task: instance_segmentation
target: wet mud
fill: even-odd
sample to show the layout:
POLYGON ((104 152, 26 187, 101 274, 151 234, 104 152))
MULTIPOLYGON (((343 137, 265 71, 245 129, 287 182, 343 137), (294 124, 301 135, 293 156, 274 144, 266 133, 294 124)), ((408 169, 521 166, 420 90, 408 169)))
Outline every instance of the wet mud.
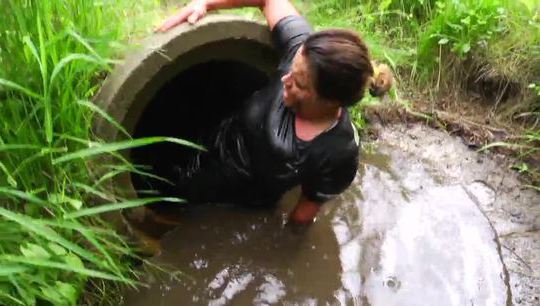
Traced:
POLYGON ((177 273, 148 272, 142 280, 148 285, 125 294, 125 305, 381 305, 537 305, 540 294, 540 194, 523 188, 502 157, 479 154, 469 149, 460 139, 421 125, 378 127, 378 140, 364 142, 359 171, 352 186, 335 200, 326 204, 313 224, 303 227, 286 224, 284 217, 298 196, 298 189, 289 192, 275 208, 253 209, 222 204, 204 205, 187 208, 176 215, 177 225, 156 243, 157 253, 150 261, 177 273))

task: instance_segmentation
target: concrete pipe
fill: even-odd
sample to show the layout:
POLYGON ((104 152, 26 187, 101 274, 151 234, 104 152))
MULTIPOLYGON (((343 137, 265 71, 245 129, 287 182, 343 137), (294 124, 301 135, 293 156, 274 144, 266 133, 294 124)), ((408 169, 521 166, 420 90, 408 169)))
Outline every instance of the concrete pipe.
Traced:
MULTIPOLYGON (((276 69, 278 57, 271 45, 270 34, 267 25, 233 16, 216 15, 206 17, 195 25, 182 25, 164 34, 156 34, 143 43, 138 51, 127 57, 122 65, 118 66, 106 80, 95 100, 98 106, 120 123, 136 138, 150 136, 172 136, 197 142, 213 129, 221 120, 239 107, 244 99, 267 82, 268 78, 276 69)), ((153 173, 168 178, 170 170, 191 154, 195 150, 168 143, 163 143, 132 150, 127 155, 134 164, 150 165, 153 173)), ((136 175, 125 174, 116 178, 112 185, 125 196, 137 197, 135 190, 167 188, 155 182, 151 183, 136 175)), ((106 120, 96 117, 94 128, 98 136, 110 142, 122 140, 124 136, 106 120)))

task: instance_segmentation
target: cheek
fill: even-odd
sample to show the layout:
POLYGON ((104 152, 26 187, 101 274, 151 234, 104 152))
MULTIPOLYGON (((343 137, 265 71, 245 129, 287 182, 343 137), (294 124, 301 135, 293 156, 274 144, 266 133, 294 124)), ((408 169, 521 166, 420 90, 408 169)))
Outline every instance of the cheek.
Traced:
POLYGON ((292 88, 285 89, 286 94, 285 94, 288 101, 288 102, 293 103, 300 101, 304 101, 308 99, 309 98, 309 94, 307 91, 303 90, 294 87, 290 87, 292 88))
POLYGON ((294 106, 300 98, 299 99, 298 93, 295 89, 289 88, 291 89, 285 89, 283 95, 283 102, 285 106, 290 107, 294 107, 294 106))
POLYGON ((312 96, 310 91, 306 90, 298 90, 296 95, 298 99, 306 101, 311 99, 312 96))
POLYGON ((296 95, 294 91, 289 89, 284 91, 284 101, 285 101, 287 105, 290 105, 295 99, 296 101, 296 95))

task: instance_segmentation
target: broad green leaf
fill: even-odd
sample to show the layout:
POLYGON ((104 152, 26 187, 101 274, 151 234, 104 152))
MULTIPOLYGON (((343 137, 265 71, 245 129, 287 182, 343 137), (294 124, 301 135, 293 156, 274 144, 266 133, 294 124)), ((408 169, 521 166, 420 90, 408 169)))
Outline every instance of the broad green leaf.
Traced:
POLYGON ((64 282, 56 281, 56 287, 59 293, 72 305, 76 305, 77 300, 78 296, 78 293, 74 286, 70 284, 64 282))
POLYGON ((80 259, 80 257, 72 253, 68 253, 63 259, 69 266, 77 268, 81 268, 81 269, 85 268, 84 262, 80 259))
POLYGON ((55 243, 51 242, 50 241, 47 245, 48 247, 55 255, 62 256, 68 253, 67 252, 62 246, 61 246, 55 243))
POLYGON ((38 245, 31 243, 27 243, 24 245, 20 245, 20 250, 23 255, 28 258, 50 258, 50 254, 42 247, 38 245))
POLYGON ((55 231, 49 227, 40 224, 33 219, 24 215, 14 212, 8 210, 0 207, 0 216, 17 223, 24 228, 34 234, 42 237, 50 241, 58 244, 82 257, 98 266, 101 264, 101 260, 96 255, 61 236, 55 231))
POLYGON ((64 300, 62 295, 59 293, 57 288, 49 286, 43 287, 45 286, 41 286, 40 289, 42 290, 40 290, 43 295, 48 301, 54 305, 63 306, 67 305, 68 303, 64 300))

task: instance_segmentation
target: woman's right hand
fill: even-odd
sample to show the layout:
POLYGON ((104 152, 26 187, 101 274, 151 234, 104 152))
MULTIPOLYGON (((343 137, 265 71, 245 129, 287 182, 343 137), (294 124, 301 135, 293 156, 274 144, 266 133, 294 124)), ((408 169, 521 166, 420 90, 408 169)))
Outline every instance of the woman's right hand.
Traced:
POLYGON ((160 26, 155 29, 155 32, 165 32, 178 25, 183 23, 187 21, 191 24, 193 24, 205 16, 207 12, 208 7, 207 0, 193 0, 187 5, 174 15, 170 17, 160 26))

